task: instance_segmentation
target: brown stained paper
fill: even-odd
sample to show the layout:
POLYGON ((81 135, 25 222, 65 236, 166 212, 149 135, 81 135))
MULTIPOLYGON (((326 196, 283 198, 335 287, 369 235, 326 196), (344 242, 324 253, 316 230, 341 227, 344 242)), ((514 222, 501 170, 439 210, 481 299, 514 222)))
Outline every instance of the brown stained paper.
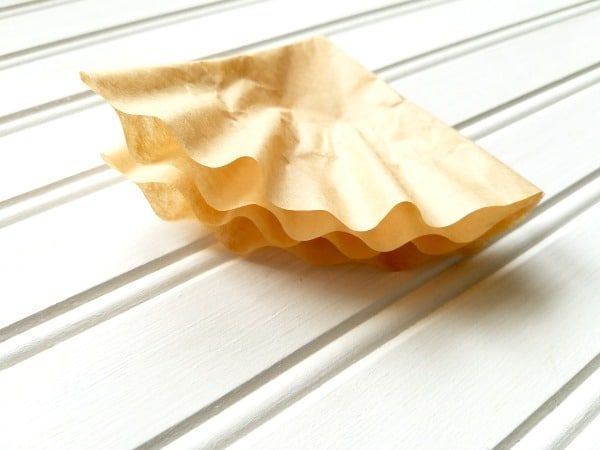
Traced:
POLYGON ((541 191, 459 133, 403 97, 324 38, 315 38, 279 48, 230 58, 120 71, 82 73, 82 79, 114 107, 122 123, 127 147, 104 155, 107 162, 139 185, 155 212, 164 219, 196 218, 211 227, 229 249, 243 254, 268 245, 285 248, 314 263, 328 264, 355 261, 404 269, 456 251, 478 247, 522 217, 541 199, 541 191))

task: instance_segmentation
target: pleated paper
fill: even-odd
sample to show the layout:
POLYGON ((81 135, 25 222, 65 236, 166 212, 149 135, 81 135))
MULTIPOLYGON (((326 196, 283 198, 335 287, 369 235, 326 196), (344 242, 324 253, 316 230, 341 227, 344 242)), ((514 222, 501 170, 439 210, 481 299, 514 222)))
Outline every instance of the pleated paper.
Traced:
POLYGON ((314 263, 327 264, 354 261, 384 265, 397 269, 409 268, 440 256, 478 247, 525 215, 542 198, 540 190, 453 129, 403 97, 324 38, 315 38, 283 47, 235 57, 137 69, 82 73, 82 79, 115 108, 124 129, 126 147, 104 154, 106 161, 139 185, 155 212, 166 220, 194 218, 212 227, 223 243, 234 252, 247 253, 266 245, 284 248, 314 263))

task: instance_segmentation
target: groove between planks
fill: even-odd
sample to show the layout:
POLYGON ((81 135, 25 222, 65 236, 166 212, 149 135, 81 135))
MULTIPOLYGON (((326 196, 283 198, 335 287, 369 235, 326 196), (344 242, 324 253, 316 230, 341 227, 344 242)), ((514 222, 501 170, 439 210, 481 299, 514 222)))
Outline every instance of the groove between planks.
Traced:
POLYGON ((162 26, 175 24, 181 21, 194 19, 204 16, 224 12, 230 9, 270 0, 218 0, 212 2, 172 11, 141 19, 64 38, 16 51, 0 55, 0 70, 26 63, 42 58, 46 58, 65 51, 115 39, 138 32, 145 31, 162 26))
POLYGON ((17 1, 12 3, 15 3, 0 7, 0 20, 9 17, 26 14, 45 9, 47 9, 64 4, 71 3, 84 0, 32 0, 28 1, 17 1))
POLYGON ((458 57, 481 50, 516 37, 549 27, 558 23, 596 11, 600 8, 600 4, 595 0, 587 0, 581 3, 561 8, 530 18, 523 20, 447 45, 432 50, 412 57, 401 60, 379 69, 379 75, 387 81, 393 81, 405 76, 414 74, 458 57))
POLYGON ((156 273, 165 271, 170 275, 161 277, 158 283, 153 279, 135 284, 134 288, 126 289, 129 294, 118 302, 109 302, 103 301, 101 306, 102 314, 96 316, 95 322, 86 317, 86 328, 77 327, 78 332, 112 317, 140 303, 139 298, 147 300, 200 274, 207 272, 222 263, 234 260, 232 255, 225 261, 200 255, 200 259, 195 257, 214 244, 213 235, 206 235, 181 248, 175 250, 99 284, 39 311, 0 330, 0 345, 7 340, 20 336, 20 342, 14 346, 15 351, 3 353, 0 349, 0 370, 9 366, 34 354, 55 344, 74 334, 72 323, 69 330, 61 327, 60 333, 55 332, 57 327, 44 331, 44 337, 40 338, 39 330, 41 325, 99 298, 118 290, 156 273), (181 267, 180 261, 192 257, 193 263, 192 267, 181 267), (23 340, 23 334, 35 327, 32 335, 23 340), (51 339, 50 336, 60 334, 60 338, 51 339), (110 309, 106 309, 107 303, 111 305, 110 309))
POLYGON ((582 430, 581 430, 569 444, 567 448, 569 450, 597 450, 600 439, 600 414, 597 414, 595 418, 582 430))
POLYGON ((532 448, 548 450, 567 447, 567 440, 571 442, 600 411, 600 354, 597 354, 592 360, 536 410, 495 447, 495 450, 507 450, 513 448, 517 450, 525 450, 532 448))

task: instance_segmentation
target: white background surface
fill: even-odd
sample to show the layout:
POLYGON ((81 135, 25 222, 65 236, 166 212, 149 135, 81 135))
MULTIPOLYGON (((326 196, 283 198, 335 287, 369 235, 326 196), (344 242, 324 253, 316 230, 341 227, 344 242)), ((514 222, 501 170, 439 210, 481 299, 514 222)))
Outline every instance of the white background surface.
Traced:
POLYGON ((0 4, 0 448, 211 448, 232 445, 238 448, 453 448, 600 449, 600 205, 600 1, 548 0, 475 0, 335 1, 247 0, 159 2, 92 0, 10 2, 0 4), (278 250, 264 250, 246 259, 230 255, 194 223, 164 223, 155 217, 136 187, 103 165, 98 153, 122 142, 121 131, 112 111, 91 94, 78 79, 78 70, 194 59, 272 46, 314 34, 324 34, 411 99, 473 139, 545 191, 545 199, 527 221, 472 258, 452 258, 432 267, 397 274, 359 266, 314 268, 278 250))

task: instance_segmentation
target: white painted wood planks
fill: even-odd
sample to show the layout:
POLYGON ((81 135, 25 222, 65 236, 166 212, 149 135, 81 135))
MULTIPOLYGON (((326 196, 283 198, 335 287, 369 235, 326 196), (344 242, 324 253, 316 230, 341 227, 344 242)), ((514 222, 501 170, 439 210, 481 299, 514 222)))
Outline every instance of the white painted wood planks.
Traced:
MULTIPOLYGON (((598 2, 502 2, 491 15, 481 3, 468 0, 448 2, 426 1, 348 3, 345 10, 332 3, 296 10, 287 2, 262 2, 216 11, 196 22, 208 25, 205 32, 269 13, 281 20, 197 45, 170 54, 160 50, 139 58, 188 58, 250 44, 268 45, 321 31, 372 69, 385 68, 380 73, 400 91, 480 141, 484 147, 541 186, 548 193, 540 214, 468 262, 445 271, 452 260, 434 268, 398 274, 357 267, 314 268, 277 251, 264 251, 246 260, 224 253, 195 223, 164 224, 153 216, 134 187, 99 166, 97 152, 121 139, 110 110, 65 99, 41 111, 13 112, 79 92, 80 85, 63 77, 80 57, 99 58, 115 43, 87 43, 80 49, 36 58, 0 72, 0 79, 32 88, 29 98, 9 98, 0 127, 0 147, 14 150, 0 155, 4 172, 0 179, 0 244, 1 293, 11 301, 0 303, 0 396, 11 411, 0 445, 127 448, 135 445, 188 447, 230 444, 250 433, 238 445, 282 445, 289 439, 317 446, 333 445, 338 437, 326 425, 331 424, 357 447, 394 445, 397 438, 425 446, 427 418, 440 418, 436 432, 450 444, 506 444, 505 437, 537 429, 526 419, 598 352, 594 323, 599 311, 592 300, 598 257, 591 250, 599 239, 590 223, 597 212, 598 129, 594 125, 599 103, 597 48, 583 44, 597 41, 598 2), (381 411, 371 416, 360 409, 379 394, 368 379, 354 388, 362 373, 375 374, 391 391, 399 383, 411 383, 424 391, 411 406, 426 418, 402 430, 386 419, 403 412, 392 402, 380 402, 381 411), (436 340, 474 350, 448 362, 436 348, 417 360, 412 351, 436 340), (399 327, 379 338, 374 318, 399 305, 399 327), (509 309, 532 308, 548 299, 558 313, 513 318, 509 309), (466 419, 490 421, 492 407, 498 418, 485 437, 475 434, 466 419), (516 279, 529 289, 523 305, 503 287, 516 279), (482 399, 434 408, 449 389, 453 398, 482 399), (535 356, 523 361, 512 351, 511 342, 519 342, 535 356), (570 265, 561 272, 555 266, 539 273, 557 253, 570 265), (449 282, 460 295, 430 296, 449 282), (460 369, 474 365, 489 375, 478 378, 460 369), (397 361, 387 362, 392 352, 409 362, 396 372, 397 361), (582 315, 566 309, 569 299, 580 301, 582 315), (52 142, 59 164, 38 144, 52 142), (23 177, 17 175, 37 155, 39 163, 23 177), (330 399, 344 391, 344 413, 330 399), (78 131, 58 149, 55 144, 68 130, 78 131), (353 410, 364 420, 364 431, 352 425, 353 410), (87 147, 85 138, 101 131, 102 137, 87 147), (310 439, 302 442, 294 430, 311 431, 310 439), (479 311, 478 320, 463 319, 463 312, 479 311), (548 371, 546 355, 562 362, 548 371), (416 369, 425 365, 437 369, 430 373, 416 369), (568 258, 587 261, 582 269, 568 258), (497 299, 498 308, 489 307, 488 298, 497 299), (561 323, 557 334, 546 332, 561 323)), ((197 27, 194 19, 115 39, 124 56, 157 42, 165 48, 197 27)), ((591 419, 572 436, 573 444, 590 442, 591 419)))

